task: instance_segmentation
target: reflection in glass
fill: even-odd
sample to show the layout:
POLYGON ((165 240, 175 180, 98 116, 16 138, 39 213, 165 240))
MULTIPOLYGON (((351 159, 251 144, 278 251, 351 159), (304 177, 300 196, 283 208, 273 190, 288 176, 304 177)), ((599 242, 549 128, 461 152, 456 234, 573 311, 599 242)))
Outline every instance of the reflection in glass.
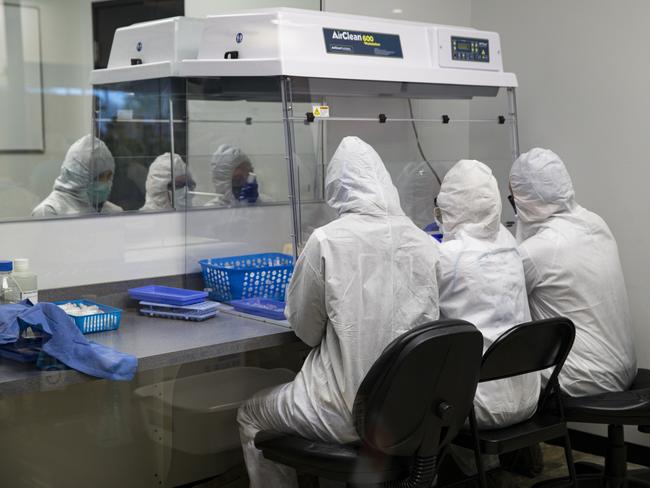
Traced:
POLYGON ((419 228, 423 229, 433 222, 434 199, 439 186, 439 182, 431 168, 431 164, 427 161, 420 162, 414 161, 408 163, 395 179, 395 185, 399 193, 401 206, 403 210, 419 228))
MULTIPOLYGON (((322 79, 293 77, 285 83, 289 91, 291 130, 295 142, 293 159, 298 177, 298 234, 304 243, 314 229, 327 224, 334 217, 323 202, 322 183, 329 160, 343 138, 351 135, 360 137, 374 148, 380 156, 398 191, 401 205, 405 213, 420 229, 429 229, 434 220, 434 198, 439 191, 440 181, 457 160, 478 158, 488 164, 503 187, 507 188, 508 171, 512 162, 513 118, 509 118, 507 92, 494 87, 479 87, 322 79), (327 117, 313 117, 313 107, 324 105, 329 108, 327 117), (314 185, 308 193, 311 199, 304 194, 305 183, 314 185)), ((505 212, 504 221, 511 220, 505 212)))
POLYGON ((222 144, 213 155, 210 163, 212 178, 216 196, 206 204, 206 206, 229 207, 239 203, 246 203, 250 204, 265 201, 259 197, 259 187, 250 158, 238 147, 227 144, 222 144))
POLYGON ((126 210, 137 210, 146 205, 146 182, 149 166, 156 156, 168 152, 186 155, 185 112, 185 83, 183 79, 166 78, 150 80, 140 80, 95 86, 93 92, 95 99, 95 127, 100 138, 104 140, 116 159, 115 182, 112 199, 126 210))
POLYGON ((178 154, 174 154, 173 161, 173 176, 172 173, 171 154, 167 152, 157 157, 150 166, 146 180, 146 191, 145 204, 141 210, 155 211, 160 210, 169 210, 174 208, 184 208, 191 205, 191 191, 197 186, 185 162, 178 154))
POLYGON ((74 143, 69 149, 62 164, 60 174, 55 181, 52 192, 32 212, 33 217, 42 217, 99 213, 110 213, 121 212, 122 208, 108 201, 111 194, 115 164, 113 157, 107 146, 97 138, 93 139, 91 135, 86 135, 74 143))
POLYGON ((271 203, 286 203, 288 199, 286 151, 279 82, 279 78, 234 78, 188 79, 187 112, 188 162, 198 183, 193 200, 194 207, 236 208, 271 203))

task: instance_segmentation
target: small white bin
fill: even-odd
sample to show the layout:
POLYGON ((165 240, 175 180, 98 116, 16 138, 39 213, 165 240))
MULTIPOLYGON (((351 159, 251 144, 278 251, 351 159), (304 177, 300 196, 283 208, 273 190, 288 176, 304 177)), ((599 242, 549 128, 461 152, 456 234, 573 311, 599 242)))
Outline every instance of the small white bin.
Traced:
POLYGON ((237 410, 242 403, 262 389, 292 381, 296 373, 286 369, 266 369, 250 367, 237 367, 148 385, 135 390, 135 395, 140 398, 143 414, 148 427, 147 432, 153 441, 190 454, 206 454, 222 452, 240 446, 238 427, 236 420, 237 410), (167 415, 171 414, 171 421, 167 415))

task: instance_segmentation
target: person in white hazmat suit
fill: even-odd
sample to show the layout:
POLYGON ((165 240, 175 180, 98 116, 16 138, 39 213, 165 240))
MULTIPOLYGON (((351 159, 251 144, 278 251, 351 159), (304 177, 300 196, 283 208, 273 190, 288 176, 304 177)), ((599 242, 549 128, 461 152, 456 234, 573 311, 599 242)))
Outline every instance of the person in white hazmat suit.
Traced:
MULTIPOLYGON (((484 338, 484 351, 500 336, 515 325, 530 321, 523 266, 514 237, 500 222, 502 206, 497 182, 488 166, 476 160, 460 160, 448 171, 443 180, 437 199, 437 219, 443 233, 443 242, 437 245, 439 250, 438 281, 440 293, 440 318, 456 318, 469 321, 480 330, 484 338)), ((535 413, 540 393, 540 374, 535 373, 479 384, 474 403, 479 428, 488 429, 505 427, 527 420, 535 413)), ((474 452, 453 446, 450 452, 464 475, 476 474, 474 452)), ((497 456, 483 456, 484 469, 491 469, 500 466, 497 456)), ((499 479, 490 476, 490 482, 500 485, 499 479)))
POLYGON ((510 175, 510 184, 518 219, 517 238, 523 260, 532 319, 542 319, 564 315, 572 320, 576 328, 576 340, 559 377, 562 390, 573 397, 625 390, 630 386, 637 372, 627 295, 617 244, 609 228, 602 218, 576 203, 572 181, 562 160, 550 150, 535 148, 519 157, 513 164, 510 175))
POLYGON ((150 166, 145 185, 145 203, 141 210, 146 210, 151 211, 172 209, 172 194, 174 194, 174 202, 177 208, 185 208, 191 200, 188 194, 188 190, 194 190, 195 183, 189 170, 185 162, 178 154, 174 154, 173 160, 174 176, 174 184, 172 184, 172 164, 171 153, 167 152, 158 156, 150 166))
MULTIPOLYGON (((213 155, 211 159, 212 182, 217 196, 208 202, 206 206, 227 207, 236 206, 239 202, 239 197, 241 192, 246 186, 249 175, 253 174, 253 166, 248 156, 238 147, 228 144, 221 144, 213 155)), ((255 199, 260 202, 263 199, 255 199)))
MULTIPOLYGON (((515 238, 500 222, 502 205, 497 182, 489 167, 476 160, 460 160, 444 177, 437 200, 442 218, 443 241, 439 246, 438 282, 440 293, 440 318, 456 318, 466 320, 475 325, 484 335, 484 351, 500 336, 515 325, 531 321, 526 291, 524 271, 515 238)), ((535 413, 540 392, 540 373, 531 374, 480 384, 474 401, 479 428, 487 429, 505 427, 528 419, 535 413)))
POLYGON ((60 174, 56 179, 51 193, 32 212, 32 216, 40 217, 101 213, 112 213, 124 211, 121 207, 108 201, 111 191, 115 165, 114 158, 105 143, 96 138, 93 140, 92 135, 86 135, 75 142, 67 152, 61 168, 60 174))
POLYGON ((297 336, 313 348, 293 382, 257 394, 239 409, 238 418, 246 465, 253 488, 297 487, 295 470, 267 461, 254 446, 254 436, 261 430, 272 430, 330 442, 347 443, 357 439, 352 417, 353 401, 362 380, 382 351, 393 339, 414 327, 438 318, 438 291, 436 281, 437 252, 428 235, 417 228, 401 210, 397 192, 379 156, 372 147, 356 137, 345 137, 330 161, 326 176, 326 196, 328 204, 338 212, 340 218, 312 232, 298 260, 288 292, 286 314, 297 336))

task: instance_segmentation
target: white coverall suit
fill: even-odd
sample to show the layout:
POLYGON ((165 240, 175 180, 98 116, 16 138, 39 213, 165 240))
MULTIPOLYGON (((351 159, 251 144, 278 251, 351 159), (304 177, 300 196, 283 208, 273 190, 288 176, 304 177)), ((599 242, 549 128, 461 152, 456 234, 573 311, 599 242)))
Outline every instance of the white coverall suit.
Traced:
MULTIPOLYGON (((438 281, 440 292, 440 312, 442 318, 459 318, 474 324, 484 335, 484 351, 501 335, 515 325, 530 321, 523 266, 514 237, 500 222, 502 205, 497 183, 490 169, 479 161, 461 160, 445 175, 437 201, 442 214, 443 242, 439 245, 440 255, 438 281)), ((501 428, 526 420, 535 413, 540 392, 540 373, 531 374, 479 384, 475 400, 477 419, 480 428, 501 428)))
POLYGON ((602 218, 577 204, 571 179, 562 160, 550 150, 536 148, 518 157, 513 166, 509 177, 518 217, 517 239, 523 260, 532 319, 566 316, 574 322, 576 329, 576 339, 559 378, 563 391, 572 396, 584 396, 627 389, 636 375, 636 360, 627 294, 616 241, 609 228, 602 218))
POLYGON ((254 445, 254 437, 259 430, 272 430, 330 442, 347 443, 357 439, 352 417, 352 406, 358 387, 374 362, 393 339, 414 327, 438 319, 438 291, 436 281, 437 252, 431 238, 416 227, 401 211, 397 192, 380 158, 373 148, 357 137, 345 137, 327 167, 326 194, 328 204, 339 212, 338 219, 314 231, 298 259, 287 297, 287 317, 298 337, 313 348, 293 382, 259 393, 239 409, 238 418, 246 463, 252 488, 296 487, 295 471, 266 460, 254 445))

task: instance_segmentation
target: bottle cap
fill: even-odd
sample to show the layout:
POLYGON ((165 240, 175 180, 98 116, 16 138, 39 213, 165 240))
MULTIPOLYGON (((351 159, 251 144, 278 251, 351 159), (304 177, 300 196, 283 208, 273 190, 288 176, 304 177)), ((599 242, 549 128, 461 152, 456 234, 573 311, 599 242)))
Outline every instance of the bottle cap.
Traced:
POLYGON ((24 272, 29 270, 29 259, 23 258, 15 258, 14 261, 13 265, 14 267, 14 271, 19 272, 24 272))
POLYGON ((4 260, 0 260, 0 272, 9 272, 13 271, 13 263, 12 261, 4 260))

